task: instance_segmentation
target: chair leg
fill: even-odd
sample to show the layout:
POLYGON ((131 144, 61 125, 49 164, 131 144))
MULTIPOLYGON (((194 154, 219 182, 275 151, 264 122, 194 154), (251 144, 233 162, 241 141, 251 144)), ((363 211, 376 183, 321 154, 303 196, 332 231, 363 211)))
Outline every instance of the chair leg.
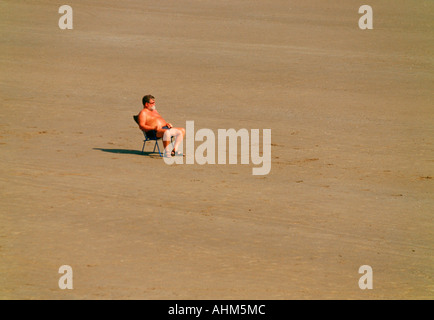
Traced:
POLYGON ((160 157, 164 157, 163 156, 161 152, 158 144, 158 140, 156 140, 156 145, 155 143, 154 149, 155 151, 155 145, 158 149, 158 152, 160 156, 160 157))
MULTIPOLYGON (((156 140, 153 151, 154 154, 155 152, 156 147, 158 150, 158 154, 159 152, 160 157, 164 157, 163 156, 162 152, 161 152, 159 147, 158 140, 156 140)), ((147 139, 146 141, 145 139, 142 147, 142 153, 144 153, 144 150, 147 139)), ((173 137, 171 137, 171 143, 173 143, 173 137)))

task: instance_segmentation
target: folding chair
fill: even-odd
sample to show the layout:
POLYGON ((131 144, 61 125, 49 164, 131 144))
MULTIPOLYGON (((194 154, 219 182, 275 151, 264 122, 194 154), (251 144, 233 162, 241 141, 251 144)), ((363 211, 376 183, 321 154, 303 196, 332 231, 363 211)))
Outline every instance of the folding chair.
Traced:
MULTIPOLYGON (((160 157, 163 157, 162 151, 161 153, 158 143, 158 140, 160 140, 163 138, 158 138, 155 136, 148 136, 146 132, 147 131, 141 130, 143 133, 145 138, 143 142, 142 151, 143 154, 144 152, 145 145, 147 141, 155 141, 155 143, 153 151, 155 154, 155 150, 157 147, 160 157)), ((138 119, 138 115, 134 115, 133 118, 136 123, 139 124, 138 119)), ((173 137, 171 137, 171 142, 173 141, 173 137)))

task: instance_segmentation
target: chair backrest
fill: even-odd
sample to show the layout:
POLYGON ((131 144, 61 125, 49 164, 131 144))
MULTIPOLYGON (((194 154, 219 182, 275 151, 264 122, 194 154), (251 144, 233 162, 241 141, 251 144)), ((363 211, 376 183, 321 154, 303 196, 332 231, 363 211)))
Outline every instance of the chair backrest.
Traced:
POLYGON ((138 115, 134 115, 133 118, 136 123, 139 124, 138 119, 138 115))
MULTIPOLYGON (((138 116, 139 115, 133 115, 133 118, 135 122, 139 125, 138 116)), ((141 130, 143 133, 146 139, 147 135, 146 137, 146 132, 143 130, 141 130)))

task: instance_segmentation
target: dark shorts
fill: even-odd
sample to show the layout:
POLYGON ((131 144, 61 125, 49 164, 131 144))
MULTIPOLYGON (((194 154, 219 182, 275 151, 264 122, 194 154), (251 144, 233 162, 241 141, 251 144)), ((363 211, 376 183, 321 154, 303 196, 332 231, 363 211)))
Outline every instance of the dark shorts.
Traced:
MULTIPOLYGON (((156 132, 157 134, 156 130, 148 130, 150 131, 146 131, 146 137, 147 135, 148 139, 152 139, 153 140, 157 139, 156 132)), ((165 126, 163 127, 161 128, 163 129, 170 129, 166 126, 165 126)))

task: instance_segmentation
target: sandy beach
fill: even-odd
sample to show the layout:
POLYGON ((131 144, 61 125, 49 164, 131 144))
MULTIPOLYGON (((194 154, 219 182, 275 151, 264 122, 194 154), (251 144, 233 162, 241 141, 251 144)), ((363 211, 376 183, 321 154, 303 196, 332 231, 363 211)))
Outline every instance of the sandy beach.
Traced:
POLYGON ((373 30, 358 28, 360 1, 346 0, 242 1, 180 0, 72 1, 73 30, 58 28, 60 1, 0 1, 0 299, 278 299, 434 299, 434 222, 434 54, 434 1, 373 1, 373 30), (141 111, 143 95, 154 94, 158 111, 175 126, 185 127, 187 121, 194 121, 195 131, 205 127, 217 133, 218 129, 271 129, 271 171, 266 175, 252 175, 255 164, 186 164, 168 165, 147 145, 142 155, 143 136, 131 117, 141 111), (59 266, 68 265, 73 269, 73 289, 59 289, 59 266), (365 264, 372 268, 373 288, 361 290, 359 268, 365 264))

